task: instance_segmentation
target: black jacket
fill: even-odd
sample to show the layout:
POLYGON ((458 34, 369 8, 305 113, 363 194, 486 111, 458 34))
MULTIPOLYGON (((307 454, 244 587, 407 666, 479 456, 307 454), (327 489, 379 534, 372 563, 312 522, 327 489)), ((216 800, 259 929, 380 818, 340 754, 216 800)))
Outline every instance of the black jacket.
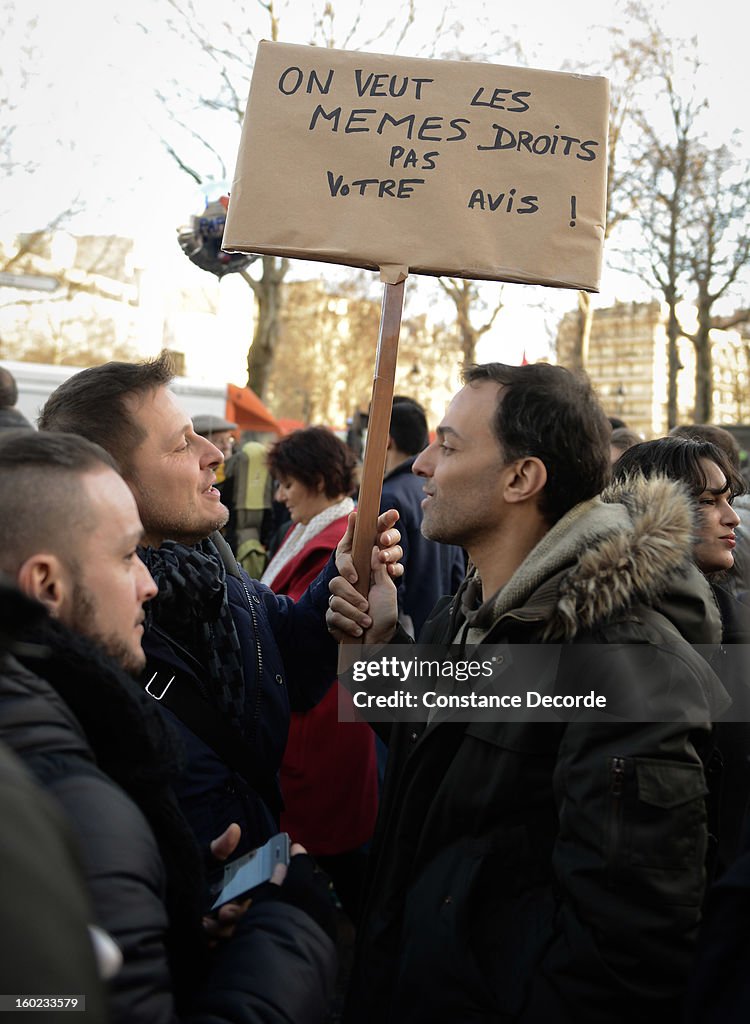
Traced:
POLYGON ((646 702, 670 701, 669 714, 644 723, 617 716, 554 723, 436 720, 427 726, 395 725, 361 922, 348 1020, 353 1024, 486 1024, 509 1021, 525 1024, 594 1024, 676 1020, 693 953, 704 890, 707 837, 703 760, 711 748, 710 719, 729 702, 705 659, 686 642, 717 644, 720 638, 719 615, 707 583, 691 562, 692 514, 675 485, 658 482, 625 506, 593 500, 569 512, 532 552, 503 590, 469 619, 460 597, 441 605, 420 635, 420 643, 445 644, 466 639, 468 655, 488 644, 511 644, 504 667, 518 690, 540 684, 523 658, 551 641, 559 642, 560 662, 551 669, 558 690, 580 692, 580 681, 608 697, 608 708, 631 696, 637 683, 646 702))
POLYGON ((712 787, 714 819, 711 827, 718 840, 714 877, 719 877, 737 857, 748 822, 748 805, 750 797, 750 607, 722 585, 712 582, 712 589, 721 613, 722 623, 722 646, 713 664, 732 700, 732 706, 716 728, 716 749, 712 762, 712 787))
POLYGON ((709 892, 696 961, 692 969, 685 1002, 685 1024, 745 1024, 750 1018, 750 879, 750 837, 746 836, 744 846, 737 857, 709 892))
MULTIPOLYGON (((328 601, 328 582, 336 573, 333 559, 298 602, 274 593, 235 565, 225 580, 230 611, 236 627, 244 677, 243 743, 249 747, 256 762, 263 767, 269 786, 278 792, 277 775, 287 740, 291 710, 307 710, 323 698, 336 674, 337 648, 324 626, 328 601)), ((201 737, 162 705, 155 702, 172 727, 178 731, 185 753, 185 770, 174 784, 181 806, 203 848, 234 821, 242 827, 240 853, 261 845, 278 830, 278 817, 258 794, 257 787, 240 774, 201 737)), ((171 630, 159 624, 165 611, 162 593, 147 605, 148 622, 142 645, 149 660, 144 678, 150 678, 155 667, 167 666, 167 674, 178 672, 174 686, 189 686, 197 692, 211 686, 205 666, 197 659, 189 639, 177 642, 171 630)), ((216 538, 226 559, 233 558, 221 538, 216 538)))
POLYGON ((200 922, 204 898, 200 854, 171 791, 170 782, 180 765, 173 738, 150 698, 108 658, 87 641, 50 621, 19 632, 26 645, 16 656, 6 656, 0 665, 0 738, 13 748, 65 811, 78 838, 97 921, 121 947, 125 963, 111 984, 112 1019, 123 1024, 171 1024, 178 1019, 188 1021, 279 1022, 318 1021, 323 1015, 330 990, 335 955, 331 941, 307 915, 294 907, 275 903, 250 909, 233 939, 211 956, 204 943, 200 922))
POLYGON ((716 747, 720 762, 715 771, 714 793, 716 812, 715 828, 719 841, 715 875, 718 879, 708 892, 697 957, 692 972, 685 1005, 687 1024, 744 1024, 750 1017, 750 833, 748 817, 748 796, 750 792, 750 608, 724 587, 714 584, 713 589, 722 614, 723 640, 718 670, 734 703, 725 718, 716 725, 716 747))
MULTIPOLYGON (((108 1019, 104 986, 99 976, 89 931, 94 915, 69 827, 59 809, 31 778, 12 753, 0 744, 0 928, 4 937, 0 969, 0 991, 5 994, 16 993, 46 998, 56 993, 86 997, 86 1020, 100 1024, 108 1019)), ((49 1009, 41 1017, 49 1024, 66 1024, 71 1011, 49 1009)))

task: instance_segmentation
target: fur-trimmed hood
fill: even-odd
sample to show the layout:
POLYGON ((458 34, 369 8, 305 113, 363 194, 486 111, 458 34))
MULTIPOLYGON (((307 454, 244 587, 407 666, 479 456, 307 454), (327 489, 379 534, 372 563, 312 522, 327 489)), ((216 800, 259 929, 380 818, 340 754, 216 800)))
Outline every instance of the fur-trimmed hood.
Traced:
POLYGON ((615 618, 639 603, 657 607, 690 643, 713 644, 721 642, 721 617, 708 582, 692 559, 695 526, 693 505, 682 484, 663 477, 647 478, 638 475, 609 488, 600 496, 577 505, 552 527, 500 591, 477 608, 478 579, 470 575, 461 594, 461 604, 469 629, 461 637, 468 644, 480 643, 500 618, 511 612, 516 620, 542 623, 545 641, 568 641, 615 618))

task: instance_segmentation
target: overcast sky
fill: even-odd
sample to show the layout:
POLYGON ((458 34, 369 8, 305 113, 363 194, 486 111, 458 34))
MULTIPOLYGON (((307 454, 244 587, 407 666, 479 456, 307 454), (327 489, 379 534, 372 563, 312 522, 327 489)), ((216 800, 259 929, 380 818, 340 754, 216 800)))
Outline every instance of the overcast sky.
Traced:
MULTIPOLYGON (((69 228, 75 232, 115 233, 135 236, 149 253, 168 262, 183 256, 176 251, 175 228, 195 210, 196 191, 188 178, 176 170, 159 137, 164 125, 164 111, 154 99, 154 91, 176 77, 195 83, 195 69, 173 37, 159 32, 154 0, 77 0, 69 5, 55 0, 16 0, 20 19, 38 18, 31 38, 18 23, 0 39, 0 66, 11 86, 24 71, 30 75, 19 97, 16 158, 38 165, 33 174, 20 174, 4 188, 0 203, 3 219, 2 232, 37 229, 79 195, 83 210, 69 228), (29 56, 22 50, 29 37, 35 49, 29 56), (138 20, 152 31, 147 33, 137 27, 138 20)), ((528 0, 513 6, 462 0, 444 20, 448 26, 460 21, 465 29, 457 44, 465 51, 486 43, 488 23, 498 36, 516 36, 531 66, 558 70, 564 60, 597 62, 596 26, 617 24, 622 18, 615 0, 528 0)), ((660 20, 667 37, 697 35, 705 68, 705 90, 712 104, 715 141, 747 123, 745 94, 746 31, 737 21, 741 7, 735 0, 671 0, 661 6, 660 20)), ((286 42, 309 42, 309 0, 291 0, 280 8, 281 39, 286 42)), ((424 55, 434 42, 438 3, 419 0, 426 12, 411 30, 401 55, 424 55)), ((399 0, 379 0, 364 7, 382 25, 389 10, 404 10, 399 0)), ((233 170, 239 129, 223 141, 226 163, 233 170)), ((342 24, 351 7, 347 0, 333 0, 342 24)), ((225 0, 214 0, 210 8, 220 20, 225 12, 225 0)))
MULTIPOLYGON (((71 194, 80 194, 87 208, 82 222, 123 232, 129 227, 140 232, 169 220, 192 187, 165 154, 158 136, 162 116, 153 98, 156 87, 164 89, 171 77, 193 82, 195 66, 188 64, 173 36, 159 33, 152 0, 81 0, 65 5, 56 0, 18 0, 17 7, 27 17, 38 16, 38 26, 33 35, 36 52, 28 59, 18 47, 24 43, 18 26, 0 40, 0 60, 8 78, 24 66, 32 75, 20 99, 17 152, 42 166, 15 191, 11 220, 27 228, 64 205, 71 194), (134 27, 137 20, 154 29, 150 36, 134 27)), ((525 0, 505 22, 508 6, 462 0, 459 9, 464 31, 458 43, 465 49, 481 46, 471 28, 483 18, 481 33, 486 37, 486 24, 517 38, 532 66, 558 69, 565 59, 596 62, 598 55, 590 37, 596 26, 615 24, 622 18, 614 0, 525 0)), ((666 35, 697 33, 706 67, 706 84, 718 133, 748 122, 739 78, 746 73, 746 35, 736 21, 739 5, 732 0, 671 0, 660 15, 666 35)), ((308 0, 296 0, 281 9, 282 41, 307 42, 309 26, 294 10, 310 10, 308 0)), ((436 19, 426 14, 410 31, 403 54, 431 45, 436 19)), ((365 5, 381 18, 392 0, 365 5)), ((335 0, 333 7, 345 13, 348 0, 335 0)), ((228 165, 233 167, 234 151, 223 153, 228 165)), ((223 3, 219 0, 212 5, 221 18, 223 3)), ((433 15, 439 4, 422 4, 433 15)), ((227 137, 226 150, 235 149, 239 131, 233 145, 227 137)))

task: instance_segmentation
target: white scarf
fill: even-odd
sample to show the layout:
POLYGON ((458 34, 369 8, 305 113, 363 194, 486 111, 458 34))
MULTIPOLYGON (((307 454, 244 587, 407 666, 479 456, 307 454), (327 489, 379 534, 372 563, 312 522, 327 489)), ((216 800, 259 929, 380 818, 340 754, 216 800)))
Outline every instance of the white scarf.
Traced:
POLYGON ((348 515, 354 508, 354 502, 349 496, 340 501, 327 507, 310 519, 307 524, 296 523, 287 535, 282 546, 273 557, 262 576, 261 582, 270 587, 283 568, 301 551, 308 542, 338 518, 348 515))

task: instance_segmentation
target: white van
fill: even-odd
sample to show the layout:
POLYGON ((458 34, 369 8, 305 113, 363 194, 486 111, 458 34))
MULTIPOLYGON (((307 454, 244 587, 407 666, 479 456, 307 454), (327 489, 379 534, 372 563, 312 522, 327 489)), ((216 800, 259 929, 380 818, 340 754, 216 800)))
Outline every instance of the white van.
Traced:
MULTIPOLYGON (((12 361, 7 360, 0 364, 12 373, 17 383, 19 395, 17 407, 35 427, 41 409, 52 392, 69 377, 78 372, 81 368, 75 367, 12 361)), ((186 412, 191 416, 202 414, 212 414, 223 417, 225 413, 227 389, 226 384, 208 384, 177 376, 171 386, 186 412)))

